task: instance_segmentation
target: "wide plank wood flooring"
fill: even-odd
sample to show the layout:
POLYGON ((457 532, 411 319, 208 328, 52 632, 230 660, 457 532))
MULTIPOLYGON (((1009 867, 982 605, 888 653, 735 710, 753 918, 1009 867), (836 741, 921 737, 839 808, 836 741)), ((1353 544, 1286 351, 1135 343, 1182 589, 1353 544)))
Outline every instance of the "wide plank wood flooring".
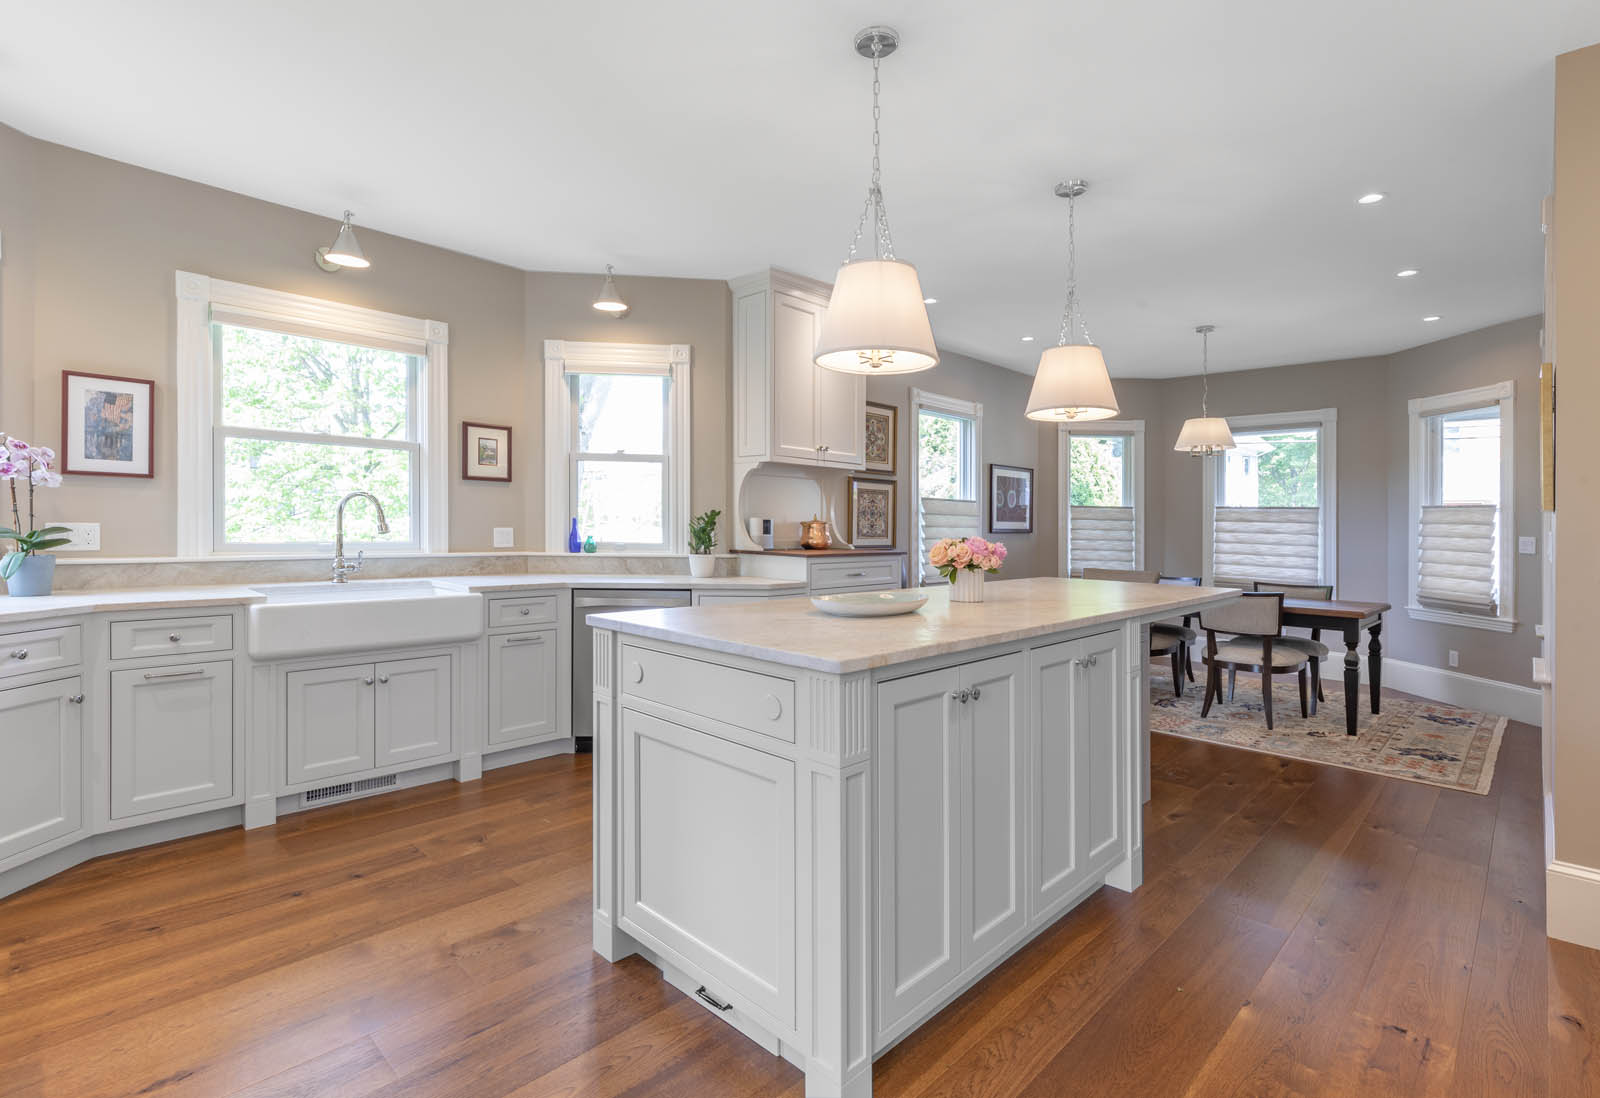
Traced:
MULTIPOLYGON (((629 1095, 696 1098, 801 1098, 802 1077, 684 997, 637 957, 612 967, 590 952, 590 757, 562 756, 489 773, 480 784, 444 783, 293 816, 270 829, 216 833, 96 860, 0 903, 0 1097, 475 1098, 629 1095)), ((1323 1096, 1583 1096, 1600 1094, 1600 954, 1545 940, 1537 730, 1511 725, 1490 795, 1482 797, 1157 735, 1152 800, 1146 811, 1146 884, 1134 894, 1100 891, 876 1064, 874 1090, 881 1098, 1323 1096)))

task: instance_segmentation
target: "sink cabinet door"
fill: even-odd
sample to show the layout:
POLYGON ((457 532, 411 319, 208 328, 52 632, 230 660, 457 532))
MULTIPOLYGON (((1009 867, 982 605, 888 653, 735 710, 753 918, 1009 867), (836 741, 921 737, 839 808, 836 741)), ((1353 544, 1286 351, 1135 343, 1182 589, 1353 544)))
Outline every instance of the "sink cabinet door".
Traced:
POLYGON ((874 754, 877 829, 878 915, 877 981, 878 1029, 881 1034, 925 1004, 960 974, 962 966, 961 907, 957 900, 962 891, 959 787, 961 706, 953 695, 961 689, 958 669, 944 669, 893 680, 878 686, 874 754))
POLYGON ((82 679, 76 677, 0 691, 0 865, 34 847, 78 830, 82 824, 82 706, 70 699, 81 696, 82 679))
POLYGON ((232 660, 201 664, 116 671, 111 674, 111 816, 120 819, 157 811, 227 799, 233 796, 234 750, 232 660))
POLYGON ((532 632, 490 636, 489 641, 489 715, 488 744, 493 745, 542 741, 557 737, 557 630, 541 630, 532 632))
POLYGON ((379 662, 375 668, 375 749, 373 765, 381 767, 448 754, 452 747, 452 662, 448 655, 379 662))
POLYGON ((295 785, 370 769, 374 766, 375 736, 374 696, 375 668, 370 664, 293 671, 286 675, 287 784, 295 785))
POLYGON ((962 864, 964 868, 962 934, 964 971, 983 964, 1025 927, 1027 907, 1023 851, 1024 803, 1022 655, 1012 654, 965 665, 960 670, 960 688, 975 695, 960 706, 962 731, 960 746, 962 864))

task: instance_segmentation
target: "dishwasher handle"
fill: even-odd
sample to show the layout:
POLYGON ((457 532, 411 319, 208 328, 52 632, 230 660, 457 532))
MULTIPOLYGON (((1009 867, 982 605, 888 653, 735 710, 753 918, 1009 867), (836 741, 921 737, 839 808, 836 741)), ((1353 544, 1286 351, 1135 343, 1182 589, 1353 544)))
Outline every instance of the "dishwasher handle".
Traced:
POLYGON ((628 597, 624 596, 574 596, 573 605, 575 609, 599 607, 619 609, 635 608, 650 609, 658 609, 690 606, 691 597, 685 593, 675 593, 670 595, 628 597))

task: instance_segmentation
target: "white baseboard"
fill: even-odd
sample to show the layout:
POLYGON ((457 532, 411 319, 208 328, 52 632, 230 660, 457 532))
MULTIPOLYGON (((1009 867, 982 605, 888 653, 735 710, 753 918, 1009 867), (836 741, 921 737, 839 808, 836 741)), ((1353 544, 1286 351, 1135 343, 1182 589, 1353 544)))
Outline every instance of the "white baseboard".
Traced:
MULTIPOLYGON (((1463 673, 1385 657, 1383 661, 1383 686, 1448 704, 1505 716, 1538 727, 1542 724, 1542 693, 1539 689, 1468 675, 1463 673)), ((1363 659, 1362 678, 1366 680, 1366 667, 1363 659)))
POLYGON ((1600 949, 1600 870, 1571 863, 1553 861, 1546 868, 1546 932, 1548 937, 1569 942, 1593 949, 1600 949))

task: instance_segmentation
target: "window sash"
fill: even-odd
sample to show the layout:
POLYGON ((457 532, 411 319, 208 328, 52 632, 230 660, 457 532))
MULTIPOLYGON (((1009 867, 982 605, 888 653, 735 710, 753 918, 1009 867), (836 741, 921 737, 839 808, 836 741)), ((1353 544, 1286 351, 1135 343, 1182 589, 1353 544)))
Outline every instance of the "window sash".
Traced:
POLYGON ((569 405, 568 418, 568 436, 572 443, 568 465, 568 490, 569 512, 574 516, 581 510, 579 470, 583 461, 649 463, 661 466, 662 539, 652 542, 621 542, 596 539, 596 547, 614 551, 665 551, 671 546, 675 524, 686 522, 687 518, 673 515, 671 481, 673 473, 673 455, 679 444, 673 436, 672 424, 673 386, 677 383, 670 368, 629 364, 584 363, 581 367, 568 366, 564 372, 569 405), (663 451, 659 453, 629 453, 579 451, 575 442, 580 436, 579 425, 580 383, 583 375, 666 377, 661 404, 663 451))

